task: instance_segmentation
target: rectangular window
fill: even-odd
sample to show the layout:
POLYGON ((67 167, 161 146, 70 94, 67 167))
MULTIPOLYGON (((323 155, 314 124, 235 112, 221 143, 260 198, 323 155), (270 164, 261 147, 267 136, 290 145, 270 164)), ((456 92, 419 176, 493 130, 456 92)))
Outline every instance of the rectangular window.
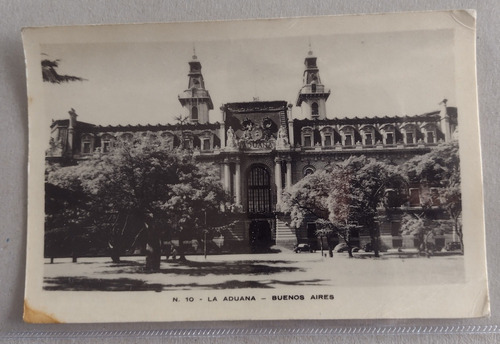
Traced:
POLYGON ((434 132, 427 132, 427 142, 430 143, 434 143, 434 132))
POLYGON ((412 207, 416 207, 420 206, 420 196, 419 189, 410 189, 409 205, 412 207))
POLYGON ((410 132, 406 134, 407 142, 405 143, 409 144, 413 144, 414 142, 414 134, 410 132))
POLYGON ((324 145, 327 146, 331 146, 332 144, 332 142, 331 135, 325 135, 324 145))
POLYGON ((103 152, 109 152, 110 150, 110 141, 104 141, 103 144, 103 152))
POLYGON ((63 128, 62 127, 59 131, 58 139, 60 139, 62 144, 65 145, 66 145, 67 137, 67 129, 63 128))
POLYGON ((394 134, 392 133, 387 133, 386 138, 386 144, 394 144, 394 134))
POLYGON ((368 145, 373 145, 372 135, 371 133, 367 133, 365 139, 365 144, 368 145))
POLYGON ((440 191, 436 188, 432 188, 430 189, 431 201, 433 206, 437 206, 441 205, 440 197, 439 192, 440 191))
POLYGON ((345 146, 351 146, 352 144, 352 135, 348 134, 346 134, 345 137, 345 146))
POLYGON ((305 135, 304 138, 304 146, 307 147, 311 147, 312 145, 311 135, 305 135))
POLYGON ((210 139, 206 138, 204 139, 203 140, 203 150, 210 150, 211 146, 210 148, 210 139))
POLYGON ((84 142, 83 145, 83 154, 90 154, 91 152, 91 143, 89 142, 84 142))

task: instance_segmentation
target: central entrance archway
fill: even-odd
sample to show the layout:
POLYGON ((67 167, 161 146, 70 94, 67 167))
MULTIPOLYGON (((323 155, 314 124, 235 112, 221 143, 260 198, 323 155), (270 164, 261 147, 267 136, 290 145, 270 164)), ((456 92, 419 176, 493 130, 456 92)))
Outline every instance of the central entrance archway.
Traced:
POLYGON ((272 236, 272 227, 268 219, 273 217, 272 209, 271 184, 271 177, 269 171, 266 166, 257 164, 252 166, 248 172, 247 179, 247 208, 248 216, 253 219, 249 223, 248 231, 249 235, 251 252, 267 252, 273 243, 272 236))
POLYGON ((266 167, 261 165, 253 165, 249 171, 247 179, 247 201, 248 213, 251 215, 266 214, 271 213, 272 209, 271 198, 271 181, 270 174, 266 167))
POLYGON ((267 252, 273 244, 272 240, 272 236, 271 227, 268 221, 264 220, 253 220, 250 224, 249 232, 250 236, 250 248, 253 253, 263 252, 267 252))

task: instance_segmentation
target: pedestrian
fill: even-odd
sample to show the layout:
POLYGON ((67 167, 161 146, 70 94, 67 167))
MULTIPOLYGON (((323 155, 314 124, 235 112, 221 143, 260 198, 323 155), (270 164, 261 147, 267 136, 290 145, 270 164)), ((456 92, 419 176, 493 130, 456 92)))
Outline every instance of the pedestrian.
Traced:
POLYGON ((168 260, 171 255, 172 255, 172 248, 171 243, 167 243, 165 249, 166 260, 168 260))

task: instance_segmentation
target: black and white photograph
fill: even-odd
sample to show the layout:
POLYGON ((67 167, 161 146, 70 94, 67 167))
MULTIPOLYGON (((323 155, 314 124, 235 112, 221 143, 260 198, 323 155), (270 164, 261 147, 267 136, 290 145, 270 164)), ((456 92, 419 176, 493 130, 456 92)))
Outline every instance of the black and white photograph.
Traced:
POLYGON ((30 145, 28 244, 25 322, 92 322, 219 320, 426 318, 480 317, 489 314, 484 242, 484 228, 475 73, 474 36, 475 18, 465 11, 220 22, 33 28, 23 30, 27 62, 30 145))

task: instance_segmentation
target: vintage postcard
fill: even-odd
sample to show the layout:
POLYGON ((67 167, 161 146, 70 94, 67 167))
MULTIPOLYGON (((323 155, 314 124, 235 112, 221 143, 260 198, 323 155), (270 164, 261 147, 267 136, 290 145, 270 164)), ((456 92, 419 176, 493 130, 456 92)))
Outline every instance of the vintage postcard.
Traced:
POLYGON ((29 122, 28 245, 27 250, 25 322, 113 322, 215 320, 446 318, 482 317, 489 314, 475 66, 475 13, 468 11, 434 12, 216 22, 27 28, 23 31, 27 68, 29 122))

